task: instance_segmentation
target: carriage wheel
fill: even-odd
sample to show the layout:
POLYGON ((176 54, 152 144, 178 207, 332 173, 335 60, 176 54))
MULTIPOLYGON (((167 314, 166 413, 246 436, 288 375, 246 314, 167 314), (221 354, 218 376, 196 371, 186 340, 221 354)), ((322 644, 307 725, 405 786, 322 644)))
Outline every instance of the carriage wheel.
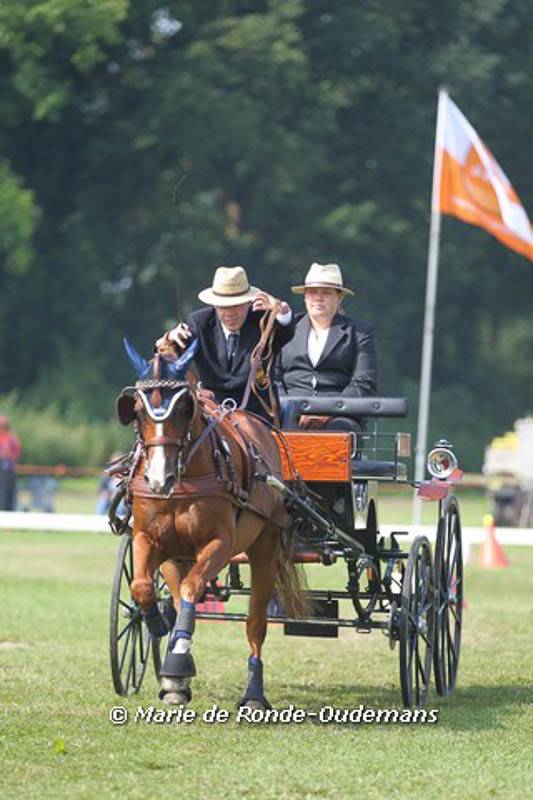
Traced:
POLYGON ((400 664, 400 680, 404 705, 408 707, 424 705, 427 701, 430 681, 434 630, 434 577, 430 544, 426 537, 420 536, 413 541, 408 558, 402 588, 399 616, 400 664))
POLYGON ((131 695, 139 691, 145 672, 149 656, 151 640, 148 630, 142 619, 141 608, 131 595, 129 587, 133 577, 133 549, 132 540, 129 534, 122 534, 119 548, 112 589, 110 609, 110 656, 112 677, 115 690, 120 695, 131 695))
POLYGON ((364 555, 357 563, 356 572, 357 590, 352 600, 359 619, 362 623, 368 621, 377 604, 381 587, 381 580, 376 562, 370 557, 364 555), (360 595, 361 592, 365 594, 364 599, 360 595))
MULTIPOLYGON (((165 605, 172 602, 172 598, 169 591, 163 573, 159 567, 154 577, 155 591, 157 602, 161 612, 162 612, 165 605)), ((160 680, 160 674, 162 662, 161 655, 161 638, 152 638, 152 652, 154 669, 158 683, 160 680)))
POLYGON ((436 688, 439 695, 446 695, 452 692, 455 685, 458 667, 461 641, 463 594, 463 566, 460 517, 458 504, 455 496, 450 496, 442 502, 438 525, 435 552, 435 573, 436 619, 434 645, 434 665, 436 688))

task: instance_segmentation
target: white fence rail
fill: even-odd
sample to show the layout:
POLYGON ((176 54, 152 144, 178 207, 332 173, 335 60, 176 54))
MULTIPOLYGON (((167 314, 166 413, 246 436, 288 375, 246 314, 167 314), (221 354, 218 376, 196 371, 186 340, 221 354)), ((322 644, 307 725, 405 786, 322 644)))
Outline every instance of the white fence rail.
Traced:
MULTIPOLYGON (((107 517, 103 515, 83 514, 71 514, 24 512, 0 512, 0 531, 17 530, 34 530, 58 532, 81 532, 110 533, 107 517)), ((503 546, 510 545, 533 545, 533 529, 498 528, 496 532, 499 541, 503 546)), ((382 535, 390 535, 391 532, 407 530, 409 535, 400 537, 400 540, 411 540, 417 535, 426 535, 432 542, 435 538, 436 526, 415 526, 396 524, 398 525, 380 525, 380 531, 382 535)), ((467 544, 478 544, 485 540, 485 530, 482 526, 476 527, 463 527, 463 541, 467 544)))
POLYGON ((0 530, 30 530, 76 532, 110 532, 107 516, 92 514, 69 514, 34 512, 9 512, 1 511, 0 516, 0 530))

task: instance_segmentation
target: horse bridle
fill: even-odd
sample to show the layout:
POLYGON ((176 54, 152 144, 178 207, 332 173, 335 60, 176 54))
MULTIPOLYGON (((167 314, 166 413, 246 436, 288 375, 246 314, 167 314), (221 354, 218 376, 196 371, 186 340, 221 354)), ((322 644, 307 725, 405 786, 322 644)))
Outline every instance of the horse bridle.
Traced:
POLYGON ((169 445, 177 448, 176 463, 177 477, 178 483, 185 469, 195 453, 208 437, 212 437, 214 429, 218 426, 222 419, 237 408, 234 399, 226 398, 212 413, 206 414, 202 410, 202 417, 206 425, 196 440, 192 441, 192 427, 198 413, 198 400, 193 386, 181 381, 155 378, 137 381, 135 386, 124 388, 123 395, 132 390, 140 398, 147 414, 156 424, 166 421, 170 416, 180 398, 188 391, 193 401, 193 412, 188 420, 183 433, 181 437, 163 436, 155 436, 147 440, 143 439, 138 418, 135 421, 138 455, 134 462, 131 473, 133 475, 141 455, 150 448, 162 445, 169 445), (167 408, 155 407, 149 402, 146 391, 159 391, 163 389, 176 391, 167 408))
POLYGON ((135 384, 135 388, 150 419, 156 423, 162 423, 169 419, 178 401, 188 392, 193 400, 193 412, 186 425, 182 437, 175 437, 166 435, 156 436, 144 441, 138 429, 138 435, 144 449, 164 445, 176 446, 178 452, 176 460, 178 465, 184 465, 187 458, 185 452, 192 439, 192 427, 197 411, 197 400, 192 386, 176 380, 151 379, 139 381, 135 384), (154 408, 150 403, 145 391, 156 390, 177 390, 166 409, 154 408))

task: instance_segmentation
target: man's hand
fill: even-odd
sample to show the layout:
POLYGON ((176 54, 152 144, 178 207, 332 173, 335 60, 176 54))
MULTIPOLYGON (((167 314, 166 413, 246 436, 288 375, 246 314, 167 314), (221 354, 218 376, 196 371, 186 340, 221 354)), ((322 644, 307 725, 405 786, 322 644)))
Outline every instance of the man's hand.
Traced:
POLYGON ((197 397, 199 401, 205 401, 207 400, 214 401, 215 393, 210 390, 202 388, 197 388, 197 397))
POLYGON ((175 361, 177 357, 176 349, 175 344, 169 339, 168 332, 165 335, 156 341, 155 346, 158 353, 167 361, 175 361))
POLYGON ((264 311, 273 310, 278 304, 279 306, 279 301, 271 295, 265 292, 259 292, 255 297, 252 304, 252 311, 264 311))
POLYGON ((160 352, 168 349, 170 343, 176 343, 180 349, 185 349, 192 334, 192 333, 189 327, 186 323, 179 323, 175 328, 169 331, 162 337, 156 341, 156 347, 160 352))

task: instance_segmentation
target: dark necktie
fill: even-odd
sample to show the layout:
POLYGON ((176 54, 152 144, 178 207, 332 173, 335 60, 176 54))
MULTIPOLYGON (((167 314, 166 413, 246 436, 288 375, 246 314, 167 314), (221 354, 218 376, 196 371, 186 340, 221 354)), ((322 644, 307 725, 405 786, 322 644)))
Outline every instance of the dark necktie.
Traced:
POLYGON ((237 349, 239 334, 237 333, 230 333, 228 336, 227 343, 228 369, 231 371, 233 367, 235 360, 237 349))

